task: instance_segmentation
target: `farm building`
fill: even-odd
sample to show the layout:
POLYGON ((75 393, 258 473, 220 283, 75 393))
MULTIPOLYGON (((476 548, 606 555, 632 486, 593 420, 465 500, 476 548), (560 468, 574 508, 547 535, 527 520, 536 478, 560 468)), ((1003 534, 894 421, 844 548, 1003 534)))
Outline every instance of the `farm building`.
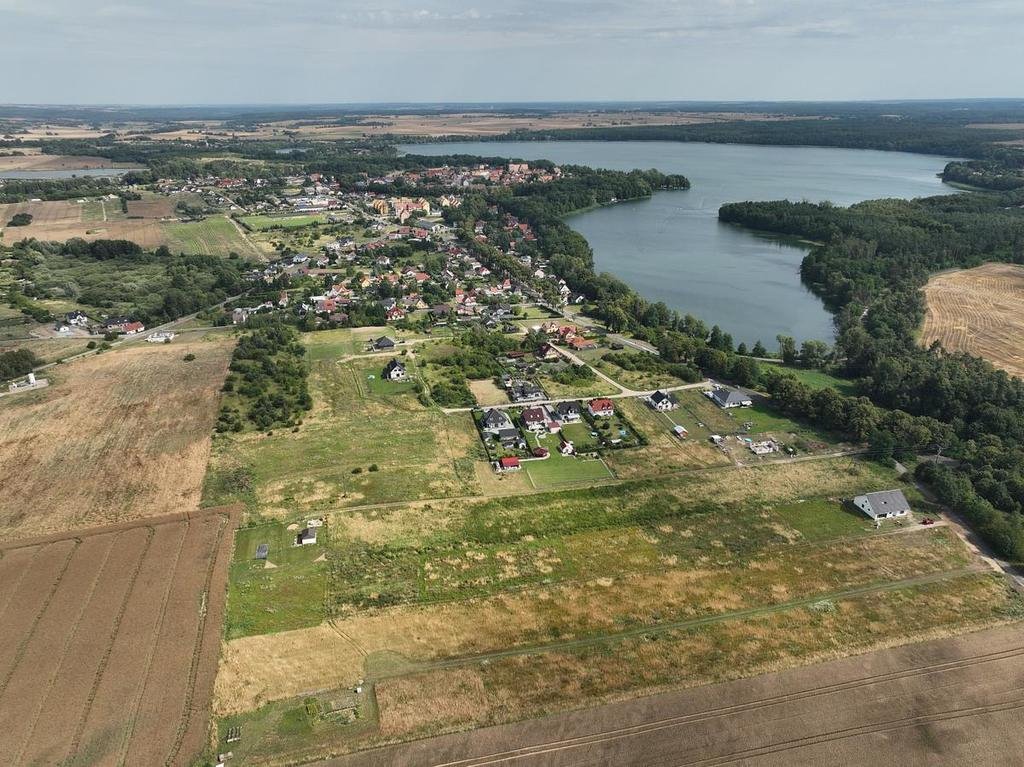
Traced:
POLYGON ((519 459, 515 457, 501 457, 495 463, 496 470, 500 473, 518 471, 522 468, 519 459))
POLYGON ((753 402, 750 396, 737 390, 724 387, 719 387, 705 392, 708 397, 720 407, 724 409, 728 409, 738 407, 748 407, 752 406, 753 402))
POLYGON ((593 417, 610 417, 614 415, 614 406, 611 400, 606 398, 600 398, 589 401, 588 405, 588 410, 593 417))
POLYGON ((296 537, 296 544, 298 546, 316 544, 317 540, 317 527, 305 527, 296 537))
POLYGON ((669 411, 678 408, 679 404, 675 397, 671 394, 664 391, 658 390, 647 398, 648 403, 652 409, 659 411, 669 411))
POLYGON ((388 362, 383 371, 382 376, 385 380, 394 381, 403 381, 407 379, 407 372, 405 366, 398 360, 393 358, 388 362))
POLYGON ((901 490, 890 490, 868 493, 854 498, 853 502, 856 507, 875 520, 903 516, 910 512, 910 505, 901 490))

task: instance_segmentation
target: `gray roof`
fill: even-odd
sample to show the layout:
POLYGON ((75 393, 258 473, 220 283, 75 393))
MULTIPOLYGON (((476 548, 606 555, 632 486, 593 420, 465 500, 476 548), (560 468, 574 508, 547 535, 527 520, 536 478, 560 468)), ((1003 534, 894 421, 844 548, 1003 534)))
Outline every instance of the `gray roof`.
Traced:
POLYGON ((257 559, 267 559, 269 548, 268 544, 264 543, 260 543, 257 547, 255 557, 257 559))
POLYGON ((496 409, 490 409, 482 416, 481 423, 487 428, 498 428, 511 426, 511 421, 506 413, 496 409))
POLYGON ((877 512, 907 509, 911 507, 901 490, 889 490, 868 493, 864 496, 869 502, 872 508, 877 512))
POLYGON ((672 403, 676 403, 676 398, 670 393, 659 390, 653 393, 650 398, 652 402, 659 403, 664 400, 667 400, 672 403))
POLYGON ((713 395, 715 401, 722 405, 741 404, 744 402, 751 401, 751 397, 737 390, 722 388, 714 390, 713 395))

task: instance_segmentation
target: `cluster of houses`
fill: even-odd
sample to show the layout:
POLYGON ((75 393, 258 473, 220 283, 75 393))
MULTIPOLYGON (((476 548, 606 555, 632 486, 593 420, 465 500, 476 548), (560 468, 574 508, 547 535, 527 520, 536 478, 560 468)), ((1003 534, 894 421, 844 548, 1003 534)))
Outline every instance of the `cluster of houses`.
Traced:
MULTIPOLYGON (((597 398, 589 401, 584 408, 578 401, 563 401, 526 407, 518 414, 518 424, 513 420, 514 416, 507 409, 493 408, 484 411, 479 420, 478 425, 483 439, 507 450, 525 451, 529 448, 524 433, 531 433, 536 435, 559 434, 566 425, 582 422, 586 413, 592 418, 610 418, 615 415, 614 403, 608 398, 597 398)), ((503 462, 502 457, 494 461, 495 471, 517 471, 520 467, 519 459, 503 462)), ((563 455, 574 455, 577 449, 572 441, 561 435, 558 450, 563 455)), ((542 447, 535 447, 530 454, 532 459, 543 459, 549 457, 549 449, 542 447)))
POLYGON ((443 166, 421 170, 397 170, 357 183, 357 186, 391 185, 399 182, 403 185, 412 188, 428 186, 466 189, 476 184, 503 186, 527 183, 547 183, 562 177, 562 170, 556 167, 550 170, 532 167, 527 163, 509 163, 505 165, 476 164, 467 166, 443 166))

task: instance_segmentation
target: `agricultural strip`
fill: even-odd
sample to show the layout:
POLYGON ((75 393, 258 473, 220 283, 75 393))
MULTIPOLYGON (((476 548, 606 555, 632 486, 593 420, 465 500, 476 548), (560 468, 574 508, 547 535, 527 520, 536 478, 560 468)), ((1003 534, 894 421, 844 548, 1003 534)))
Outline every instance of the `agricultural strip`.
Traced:
POLYGON ((19 566, 23 572, 3 612, 4 630, 0 636, 0 744, 5 764, 151 764, 190 765, 205 747, 209 697, 216 668, 226 569, 237 514, 230 510, 212 510, 192 515, 174 515, 147 522, 82 531, 75 539, 41 538, 0 548, 0 574, 19 566))

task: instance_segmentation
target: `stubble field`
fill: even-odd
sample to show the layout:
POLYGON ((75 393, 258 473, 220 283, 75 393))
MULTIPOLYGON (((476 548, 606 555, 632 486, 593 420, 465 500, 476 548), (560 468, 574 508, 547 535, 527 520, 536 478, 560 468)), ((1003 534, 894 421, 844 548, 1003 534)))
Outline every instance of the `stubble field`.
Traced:
POLYGON ((210 445, 210 436, 233 343, 228 339, 162 345, 143 344, 85 358, 52 370, 50 388, 0 398, 0 464, 5 468, 0 480, 0 541, 138 519, 197 508, 210 445), (189 352, 196 356, 190 363, 182 359, 189 352))
POLYGON ((70 537, 53 536, 0 546, 0 717, 0 752, 5 765, 103 765, 136 764, 190 765, 206 749, 210 695, 217 662, 231 532, 238 520, 226 508, 95 529, 70 537))
POLYGON ((1024 267, 1006 264, 990 263, 976 268, 937 275, 930 280, 925 289, 927 308, 921 339, 926 347, 938 339, 947 350, 967 352, 986 359, 996 366, 1018 377, 1024 376, 1024 303, 1024 267))

